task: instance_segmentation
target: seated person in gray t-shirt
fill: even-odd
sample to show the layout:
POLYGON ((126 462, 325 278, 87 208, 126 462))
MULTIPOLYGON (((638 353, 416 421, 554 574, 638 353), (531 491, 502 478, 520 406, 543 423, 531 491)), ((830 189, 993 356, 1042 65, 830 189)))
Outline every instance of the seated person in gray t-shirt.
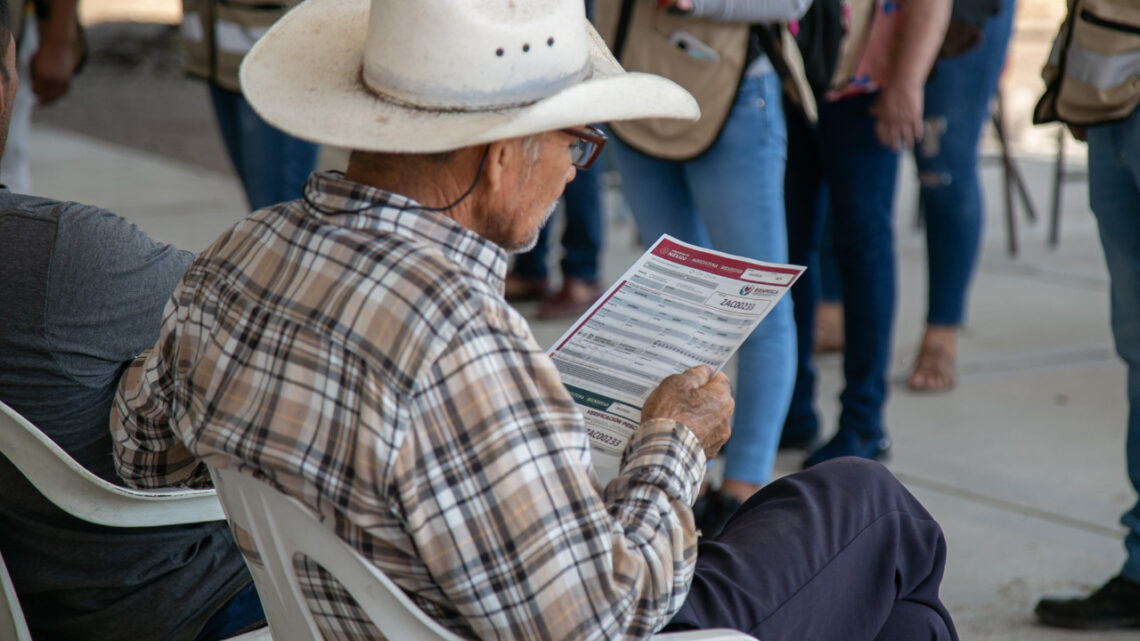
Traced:
MULTIPOLYGON (((30 420, 87 469, 112 483, 123 484, 114 472, 108 420, 110 406, 119 376, 129 362, 156 341, 163 308, 193 255, 155 242, 122 218, 98 208, 15 194, 0 189, 0 399, 30 420)), ((224 521, 162 528, 119 529, 94 525, 75 519, 46 501, 7 459, 0 455, 0 550, 14 582, 29 627, 35 639, 165 641, 213 641, 265 622, 247 570, 224 521)), ((15 53, 10 33, 6 0, 0 2, 0 84, 0 146, 2 150, 16 84, 15 53)))
MULTIPOLYGON (((0 399, 34 423, 88 470, 113 483, 123 484, 114 472, 108 423, 111 402, 122 368, 156 340, 163 307, 193 255, 155 242, 127 221, 98 208, 2 192, 0 196, 0 388, 0 399)), ((232 601, 254 605, 253 622, 263 619, 256 596, 243 592, 252 582, 225 522, 158 528, 122 529, 92 525, 69 516, 45 500, 8 460, 0 455, 0 549, 14 581, 29 627, 37 638, 71 639, 196 640, 200 632, 217 628, 206 624, 232 601)))

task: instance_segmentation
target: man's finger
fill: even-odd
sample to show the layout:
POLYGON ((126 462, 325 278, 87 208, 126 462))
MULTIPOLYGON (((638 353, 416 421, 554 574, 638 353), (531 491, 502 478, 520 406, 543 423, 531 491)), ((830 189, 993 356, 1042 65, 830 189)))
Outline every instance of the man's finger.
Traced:
POLYGON ((698 365, 684 371, 682 374, 688 382, 692 383, 694 387, 702 387, 707 384, 713 375, 711 369, 706 365, 698 365))
POLYGON ((731 392, 731 384, 729 378, 722 372, 718 372, 714 375, 713 375, 705 385, 706 388, 724 388, 724 392, 731 392))

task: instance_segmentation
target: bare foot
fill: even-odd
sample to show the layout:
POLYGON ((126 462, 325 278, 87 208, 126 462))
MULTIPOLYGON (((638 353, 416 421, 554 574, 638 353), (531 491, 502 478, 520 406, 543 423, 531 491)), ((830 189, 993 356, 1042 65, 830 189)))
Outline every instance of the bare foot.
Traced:
POLYGON ((927 326, 912 373, 907 382, 908 388, 915 391, 933 392, 948 391, 956 386, 956 346, 957 328, 945 326, 927 326))
POLYGON ((816 320, 814 336, 814 349, 816 353, 841 352, 844 347, 844 319, 842 302, 826 302, 822 301, 817 305, 816 314, 816 320))

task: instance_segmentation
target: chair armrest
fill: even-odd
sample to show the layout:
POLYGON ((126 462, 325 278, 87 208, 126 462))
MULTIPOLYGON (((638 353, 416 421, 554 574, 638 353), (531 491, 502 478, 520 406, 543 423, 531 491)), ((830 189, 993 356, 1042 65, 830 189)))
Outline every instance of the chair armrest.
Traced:
POLYGON ((40 430, 5 404, 0 403, 0 450, 48 500, 75 517, 97 524, 115 527, 153 527, 223 520, 225 516, 213 489, 183 489, 137 490, 114 485, 86 470, 40 430))

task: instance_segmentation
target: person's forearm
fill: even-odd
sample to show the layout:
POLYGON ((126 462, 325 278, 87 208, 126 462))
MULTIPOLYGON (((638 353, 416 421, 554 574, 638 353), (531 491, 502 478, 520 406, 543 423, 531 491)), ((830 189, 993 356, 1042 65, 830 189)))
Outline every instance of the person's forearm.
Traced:
POLYGON ((41 43, 49 42, 72 46, 76 42, 78 30, 77 0, 50 0, 48 16, 38 23, 38 30, 41 43))
POLYGON ((752 24, 787 21, 797 19, 803 15, 811 4, 811 0, 692 0, 693 6, 692 15, 722 22, 740 22, 752 24))
POLYGON ((953 0, 909 0, 905 6, 905 20, 901 47, 895 67, 887 84, 891 85, 920 86, 924 84, 942 43, 949 21, 953 0))

